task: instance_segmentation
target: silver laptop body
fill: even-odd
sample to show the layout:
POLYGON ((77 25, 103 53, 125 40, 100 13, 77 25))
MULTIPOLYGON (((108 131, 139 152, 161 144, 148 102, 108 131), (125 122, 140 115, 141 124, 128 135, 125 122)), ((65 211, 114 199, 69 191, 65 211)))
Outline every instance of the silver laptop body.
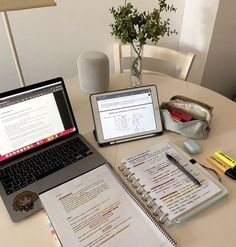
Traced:
POLYGON ((47 190, 97 167, 106 162, 104 158, 80 135, 78 130, 62 77, 54 79, 6 92, 0 94, 0 194, 11 218, 15 222, 19 221, 43 208, 42 207, 38 194, 43 191, 47 190))

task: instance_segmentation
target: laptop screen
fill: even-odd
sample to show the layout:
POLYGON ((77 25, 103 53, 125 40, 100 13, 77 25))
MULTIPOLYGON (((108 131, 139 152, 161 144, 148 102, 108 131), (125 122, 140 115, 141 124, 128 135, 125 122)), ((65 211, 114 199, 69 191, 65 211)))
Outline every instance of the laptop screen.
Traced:
POLYGON ((46 85, 28 90, 8 96, 0 98, 0 161, 6 160, 29 150, 76 131, 76 127, 70 112, 62 82, 56 82, 49 85, 46 85))

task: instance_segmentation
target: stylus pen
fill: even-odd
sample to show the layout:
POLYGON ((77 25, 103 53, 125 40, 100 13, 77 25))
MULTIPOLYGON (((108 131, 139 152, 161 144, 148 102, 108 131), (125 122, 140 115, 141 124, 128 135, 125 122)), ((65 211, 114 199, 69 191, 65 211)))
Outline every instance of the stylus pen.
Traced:
POLYGON ((196 185, 201 186, 200 182, 191 174, 177 161, 174 157, 166 153, 166 157, 167 157, 169 161, 176 165, 187 177, 193 181, 196 185))

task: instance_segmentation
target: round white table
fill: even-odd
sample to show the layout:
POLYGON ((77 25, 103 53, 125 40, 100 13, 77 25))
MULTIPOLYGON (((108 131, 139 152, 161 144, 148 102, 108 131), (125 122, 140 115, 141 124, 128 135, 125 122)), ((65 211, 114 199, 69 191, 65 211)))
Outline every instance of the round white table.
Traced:
MULTIPOLYGON (((169 77, 153 75, 143 75, 143 84, 156 84, 158 89, 160 103, 164 101, 168 101, 173 95, 184 95, 204 102, 214 107, 210 135, 206 140, 197 140, 202 148, 202 153, 193 157, 201 163, 210 166, 206 161, 206 157, 213 154, 218 149, 236 158, 235 140, 236 138, 236 104, 232 101, 217 93, 210 90, 194 84, 169 77)), ((222 174, 222 180, 230 195, 181 224, 173 226, 167 229, 180 246, 185 247, 221 247, 223 246, 232 247, 236 246, 234 234, 236 227, 236 182, 222 174)), ((78 76, 65 80, 70 99, 72 106, 80 132, 116 169, 119 162, 122 158, 146 148, 165 139, 169 139, 182 148, 183 141, 188 139, 172 132, 164 131, 162 136, 155 137, 116 145, 103 148, 99 147, 94 139, 92 132, 94 128, 92 116, 89 101, 89 95, 81 91, 79 84, 78 76)), ((13 223, 10 218, 1 199, 0 200, 0 226, 1 246, 8 247, 52 247, 57 245, 50 232, 47 221, 45 219, 45 213, 41 211, 30 217, 18 223, 13 223)), ((109 89, 111 90, 129 87, 129 74, 112 74, 109 89)), ((137 234, 139 233, 137 228, 137 234)))

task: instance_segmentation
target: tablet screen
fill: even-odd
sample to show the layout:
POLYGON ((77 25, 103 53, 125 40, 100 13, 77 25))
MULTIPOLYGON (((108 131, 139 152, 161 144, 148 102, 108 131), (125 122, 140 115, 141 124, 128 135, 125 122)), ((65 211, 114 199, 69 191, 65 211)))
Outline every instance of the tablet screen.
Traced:
POLYGON ((154 130, 156 129, 156 124, 154 116, 153 102, 150 89, 145 89, 141 90, 128 92, 120 92, 113 95, 101 96, 97 98, 98 107, 103 133, 104 139, 107 139, 129 135, 136 133, 144 132, 154 130))
POLYGON ((95 95, 93 97, 95 102, 93 103, 96 105, 94 114, 95 120, 95 124, 96 130, 101 133, 100 137, 102 138, 105 143, 108 140, 114 140, 136 136, 154 132, 156 131, 158 126, 155 111, 155 107, 157 100, 154 100, 153 91, 150 87, 139 87, 141 88, 130 89, 95 95))

